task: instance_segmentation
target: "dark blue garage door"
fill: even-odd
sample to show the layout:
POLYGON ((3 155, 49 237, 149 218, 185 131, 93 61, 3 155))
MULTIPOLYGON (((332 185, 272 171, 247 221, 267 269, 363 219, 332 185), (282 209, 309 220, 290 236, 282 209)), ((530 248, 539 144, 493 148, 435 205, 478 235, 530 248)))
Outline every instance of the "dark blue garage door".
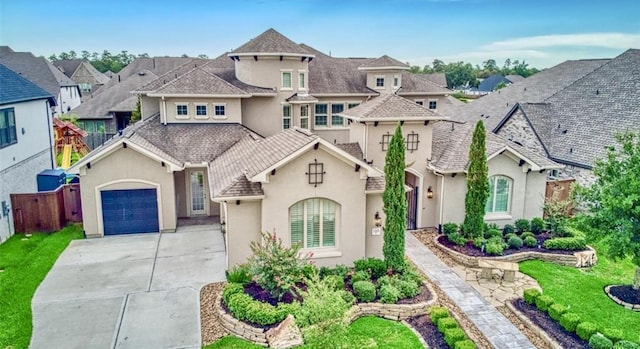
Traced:
POLYGON ((138 189, 134 190, 118 190, 102 191, 101 194, 104 228, 104 235, 129 234, 138 233, 159 232, 159 227, 157 197, 156 189, 138 189))

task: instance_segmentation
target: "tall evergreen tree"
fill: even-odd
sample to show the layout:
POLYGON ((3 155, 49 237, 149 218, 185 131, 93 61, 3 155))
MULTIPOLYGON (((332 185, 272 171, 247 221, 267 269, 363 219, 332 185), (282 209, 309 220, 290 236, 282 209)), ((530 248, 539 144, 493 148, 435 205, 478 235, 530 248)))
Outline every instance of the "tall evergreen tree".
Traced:
POLYGON ((467 173, 467 191, 465 199, 465 218, 463 226, 464 235, 468 238, 473 238, 479 236, 483 233, 485 208, 489 195, 488 170, 486 155, 485 136, 486 138, 485 130, 482 120, 477 122, 473 135, 469 153, 469 165, 467 173))
POLYGON ((383 195, 384 210, 386 217, 384 228, 384 234, 383 255, 388 268, 397 271, 403 270, 405 263, 404 257, 407 204, 405 190, 405 147, 403 138, 401 125, 398 124, 394 134, 391 138, 385 160, 384 172, 385 174, 385 189, 383 195))

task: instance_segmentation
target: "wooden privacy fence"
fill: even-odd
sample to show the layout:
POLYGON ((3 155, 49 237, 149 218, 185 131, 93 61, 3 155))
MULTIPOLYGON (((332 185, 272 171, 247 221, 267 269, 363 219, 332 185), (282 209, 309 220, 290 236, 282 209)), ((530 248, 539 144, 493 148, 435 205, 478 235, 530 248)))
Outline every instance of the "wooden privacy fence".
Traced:
POLYGON ((82 222, 82 213, 80 191, 80 184, 67 184, 60 187, 53 191, 22 194, 10 194, 15 228, 15 233, 50 232, 57 231, 65 227, 68 222, 82 222))
MULTIPOLYGON (((547 181, 546 185, 545 196, 545 201, 550 202, 561 202, 566 201, 571 199, 572 184, 575 182, 575 179, 563 179, 561 180, 557 180, 547 181)), ((572 215, 573 211, 573 203, 569 203, 565 208, 565 213, 568 215, 572 215)))

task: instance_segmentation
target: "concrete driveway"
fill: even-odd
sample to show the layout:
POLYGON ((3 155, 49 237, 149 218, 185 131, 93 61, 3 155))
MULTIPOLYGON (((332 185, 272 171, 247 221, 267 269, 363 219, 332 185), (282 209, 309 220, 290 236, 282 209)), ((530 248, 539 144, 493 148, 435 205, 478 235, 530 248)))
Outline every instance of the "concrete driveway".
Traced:
POLYGON ((130 235, 73 241, 61 255, 36 292, 32 301, 33 323, 31 348, 201 348, 199 301, 199 289, 206 284, 225 280, 225 248, 219 224, 181 227, 176 233, 130 235))

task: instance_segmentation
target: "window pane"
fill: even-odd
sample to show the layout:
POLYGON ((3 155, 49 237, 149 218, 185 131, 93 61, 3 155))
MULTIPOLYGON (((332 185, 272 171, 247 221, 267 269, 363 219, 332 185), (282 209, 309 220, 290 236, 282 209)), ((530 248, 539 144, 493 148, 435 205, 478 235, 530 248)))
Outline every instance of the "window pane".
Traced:
POLYGON ((284 105, 283 108, 283 116, 286 117, 290 117, 291 115, 291 110, 290 105, 284 105))
POLYGON ((225 106, 223 105, 216 105, 215 108, 215 115, 218 116, 224 116, 225 114, 225 106))
POLYGON ((291 231, 291 244, 299 243, 303 244, 304 224, 304 202, 300 202, 291 207, 290 211, 291 231))
POLYGON ((323 200, 323 246, 335 246, 335 203, 327 200, 323 200))
POLYGON ((310 199, 306 201, 307 209, 307 247, 316 247, 320 246, 320 210, 319 199, 310 199))
POLYGON ((498 177, 496 183, 495 207, 495 212, 507 212, 508 201, 509 189, 509 180, 503 177, 498 177))
POLYGON ((486 204, 485 211, 485 212, 490 213, 488 212, 493 212, 493 203, 495 198, 494 194, 495 188, 495 177, 493 177, 489 179, 489 197, 486 204))
POLYGON ((308 117, 302 117, 300 120, 300 127, 303 128, 307 129, 309 128, 308 121, 308 117))
POLYGON ((207 114, 207 106, 203 105, 200 105, 196 106, 196 115, 201 116, 206 116, 207 114))
POLYGON ((291 119, 289 118, 284 118, 283 121, 283 129, 289 129, 291 126, 291 119))
POLYGON ((302 105, 301 108, 301 113, 300 111, 301 117, 308 117, 309 113, 309 106, 307 105, 302 105))
POLYGON ((327 114, 327 104, 316 104, 315 109, 315 113, 318 114, 327 114))
POLYGON ((301 88, 305 88, 305 74, 303 73, 299 73, 299 87, 301 88))
POLYGON ((289 72, 283 72, 282 74, 282 78, 283 88, 291 88, 291 73, 289 72))

